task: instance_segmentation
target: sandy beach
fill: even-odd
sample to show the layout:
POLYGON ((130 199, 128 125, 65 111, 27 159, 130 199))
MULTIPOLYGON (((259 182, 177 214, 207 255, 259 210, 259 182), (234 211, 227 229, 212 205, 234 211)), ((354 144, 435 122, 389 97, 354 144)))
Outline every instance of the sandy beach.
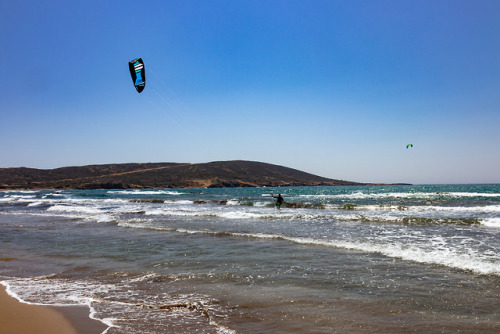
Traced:
POLYGON ((0 284, 0 334, 21 334, 25 333, 54 334, 94 334, 101 333, 106 329, 105 325, 97 321, 90 319, 87 307, 59 307, 55 308, 51 307, 25 304, 8 295, 4 286, 0 284))

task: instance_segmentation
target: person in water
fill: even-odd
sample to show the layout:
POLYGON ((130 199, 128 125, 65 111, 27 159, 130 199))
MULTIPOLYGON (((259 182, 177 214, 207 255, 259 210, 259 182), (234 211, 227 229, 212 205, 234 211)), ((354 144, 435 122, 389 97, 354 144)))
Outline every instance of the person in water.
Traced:
POLYGON ((277 208, 280 209, 281 206, 284 201, 283 196, 282 198, 281 194, 277 194, 279 195, 277 196, 272 195, 273 198, 276 198, 276 200, 275 200, 277 208))

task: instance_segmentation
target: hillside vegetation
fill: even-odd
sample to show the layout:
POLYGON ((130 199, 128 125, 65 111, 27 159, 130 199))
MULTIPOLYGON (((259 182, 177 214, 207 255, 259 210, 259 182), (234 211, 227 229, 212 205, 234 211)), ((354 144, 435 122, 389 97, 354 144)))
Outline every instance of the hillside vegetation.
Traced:
POLYGON ((212 187, 258 187, 263 186, 274 187, 279 186, 364 185, 359 183, 325 178, 290 168, 266 163, 249 161, 222 161, 196 164, 184 163, 139 163, 117 164, 94 165, 75 167, 66 167, 48 170, 29 168, 0 168, 0 189, 115 189, 138 188, 189 188, 212 187))

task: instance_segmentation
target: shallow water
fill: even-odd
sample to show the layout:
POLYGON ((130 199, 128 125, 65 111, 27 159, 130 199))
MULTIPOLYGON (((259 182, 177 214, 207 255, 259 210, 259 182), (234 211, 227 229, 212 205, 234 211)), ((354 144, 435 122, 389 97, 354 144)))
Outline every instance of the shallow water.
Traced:
POLYGON ((18 191, 0 192, 0 278, 11 294, 26 302, 56 305, 89 305, 93 317, 109 325, 108 333, 157 333, 161 332, 236 333, 388 333, 445 332, 496 333, 500 328, 500 185, 430 185, 419 186, 319 187, 68 191, 18 191), (270 194, 281 192, 290 206, 277 210, 270 194))

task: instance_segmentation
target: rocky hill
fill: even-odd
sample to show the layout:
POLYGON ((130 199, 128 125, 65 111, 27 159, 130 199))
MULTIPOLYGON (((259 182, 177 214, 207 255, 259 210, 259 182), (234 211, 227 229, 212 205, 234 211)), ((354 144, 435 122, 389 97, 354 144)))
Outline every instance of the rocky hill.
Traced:
POLYGON ((0 168, 0 189, 115 189, 138 188, 189 188, 212 187, 304 186, 333 185, 364 185, 359 183, 325 178, 290 168, 266 163, 249 161, 223 161, 197 164, 183 163, 140 163, 93 165, 77 167, 66 167, 48 170, 29 168, 0 168))

